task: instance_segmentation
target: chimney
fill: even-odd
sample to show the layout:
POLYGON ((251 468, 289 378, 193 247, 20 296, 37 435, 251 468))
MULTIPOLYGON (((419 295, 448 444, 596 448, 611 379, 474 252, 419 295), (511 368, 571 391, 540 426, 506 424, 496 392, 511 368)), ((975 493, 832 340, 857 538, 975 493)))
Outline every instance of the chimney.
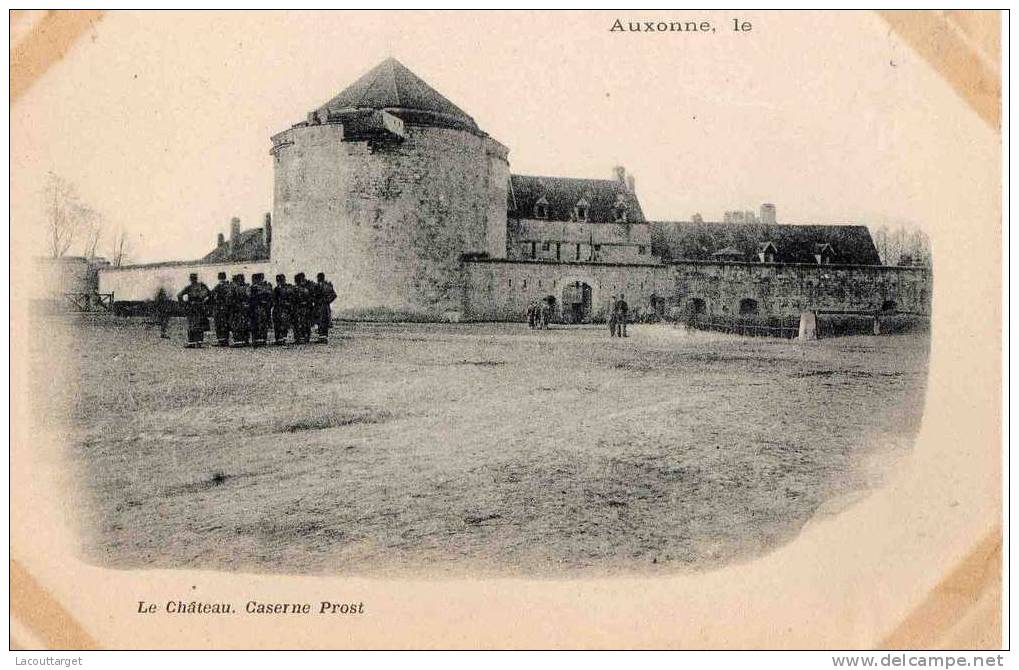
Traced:
POLYGON ((626 185, 626 169, 622 166, 615 166, 613 169, 616 181, 621 185, 625 187, 626 185))
POLYGON ((271 251, 272 232, 271 213, 266 212, 264 216, 264 239, 267 251, 271 251))
POLYGON ((217 248, 221 247, 224 245, 225 241, 224 234, 222 233, 218 233, 217 236, 217 240, 216 244, 217 248))
POLYGON ((630 193, 635 193, 635 179, 633 175, 627 175, 626 179, 626 183, 627 189, 630 193))
POLYGON ((240 219, 236 217, 232 217, 230 224, 230 228, 229 251, 232 256, 235 251, 236 247, 239 242, 240 232, 240 219))

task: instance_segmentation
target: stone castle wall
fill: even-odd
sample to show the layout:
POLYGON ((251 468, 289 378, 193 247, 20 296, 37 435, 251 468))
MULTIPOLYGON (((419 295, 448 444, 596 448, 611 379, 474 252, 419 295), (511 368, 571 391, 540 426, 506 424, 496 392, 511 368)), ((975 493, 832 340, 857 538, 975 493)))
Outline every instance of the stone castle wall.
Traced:
POLYGON ((806 310, 877 311, 892 301, 900 311, 929 313, 931 291, 929 271, 925 268, 905 267, 701 262, 680 262, 669 265, 673 286, 669 305, 686 309, 692 300, 703 300, 706 314, 739 314, 741 301, 748 299, 756 301, 760 315, 795 316, 806 310))
POLYGON ((288 277, 301 270, 311 277, 323 270, 339 290, 334 309, 340 313, 377 310, 417 317, 437 316, 459 306, 462 294, 460 257, 465 254, 505 254, 506 200, 508 176, 507 149, 490 138, 459 130, 407 125, 404 141, 345 141, 342 124, 297 126, 274 137, 275 173, 272 260, 288 277))
POLYGON ((264 274, 269 282, 274 283, 275 270, 267 260, 245 263, 226 263, 174 262, 127 266, 120 268, 106 268, 99 271, 99 293, 114 293, 114 300, 118 302, 153 300, 160 288, 164 288, 172 297, 188 284, 190 273, 197 273, 201 281, 211 288, 217 283, 217 273, 226 271, 228 278, 236 274, 244 274, 247 282, 250 283, 252 274, 260 272, 264 274))
POLYGON ((893 301, 897 310, 930 314, 930 272, 925 268, 904 267, 813 265, 709 262, 679 262, 666 265, 632 265, 600 263, 559 263, 514 261, 471 260, 464 263, 463 318, 470 320, 523 320, 530 302, 552 295, 561 306, 564 287, 579 280, 592 287, 592 320, 604 320, 612 294, 623 293, 634 315, 651 310, 653 296, 659 301, 659 308, 678 314, 691 307, 691 301, 702 300, 705 313, 715 315, 739 314, 741 301, 748 299, 755 301, 759 315, 796 316, 807 310, 878 311, 893 301))
POLYGON ((591 312, 594 320, 603 320, 608 312, 613 294, 623 294, 632 310, 649 305, 652 295, 667 295, 672 287, 666 267, 658 265, 631 265, 600 263, 555 263, 527 261, 509 261, 473 260, 464 262, 464 295, 462 311, 464 319, 482 321, 517 321, 525 318, 528 305, 535 300, 553 296, 560 307, 563 303, 564 293, 569 285, 579 281, 591 286, 591 312))

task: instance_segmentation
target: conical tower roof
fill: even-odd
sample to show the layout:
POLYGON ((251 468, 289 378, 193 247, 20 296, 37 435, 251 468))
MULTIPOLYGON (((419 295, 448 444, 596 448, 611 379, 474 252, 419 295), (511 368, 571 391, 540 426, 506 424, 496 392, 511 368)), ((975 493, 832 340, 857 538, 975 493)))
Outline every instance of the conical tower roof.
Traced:
POLYGON ((480 133, 479 128, 471 117, 394 58, 387 58, 317 110, 333 117, 356 111, 373 110, 384 110, 394 114, 409 123, 462 129, 480 133))

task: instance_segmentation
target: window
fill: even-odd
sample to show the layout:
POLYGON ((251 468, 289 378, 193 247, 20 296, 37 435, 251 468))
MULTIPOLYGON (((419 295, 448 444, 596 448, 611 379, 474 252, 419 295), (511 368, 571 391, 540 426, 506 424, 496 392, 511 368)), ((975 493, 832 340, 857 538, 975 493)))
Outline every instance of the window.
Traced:
POLYGON ((589 203, 583 198, 577 202, 574 208, 573 217, 574 221, 580 221, 584 222, 588 221, 589 215, 589 203))
POLYGON ((616 223, 624 223, 628 221, 628 204, 626 199, 622 193, 617 195, 616 201, 613 207, 613 218, 616 223))
POLYGON ((551 243, 547 241, 546 240, 543 244, 542 249, 544 251, 550 251, 551 246, 550 245, 551 243))
POLYGON ((638 254, 643 256, 646 252, 646 247, 644 246, 638 246, 638 254))
POLYGON ((537 244, 536 242, 531 242, 530 245, 530 254, 531 258, 536 258, 537 244))
POLYGON ((542 219, 549 219, 549 204, 546 198, 542 197, 535 203, 534 212, 535 218, 542 219))
POLYGON ((557 260, 561 260, 561 243, 556 242, 556 258, 557 260))
POLYGON ((579 261, 580 259, 580 246, 579 242, 576 246, 576 260, 579 261))

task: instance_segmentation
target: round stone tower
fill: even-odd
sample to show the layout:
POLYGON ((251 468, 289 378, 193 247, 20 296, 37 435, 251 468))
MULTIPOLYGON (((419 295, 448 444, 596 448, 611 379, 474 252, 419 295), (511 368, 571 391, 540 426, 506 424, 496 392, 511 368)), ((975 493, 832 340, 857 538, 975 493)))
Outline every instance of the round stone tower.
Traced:
POLYGON ((464 287, 461 260, 466 254, 505 258, 508 174, 507 149, 479 129, 473 119, 394 59, 387 59, 298 124, 272 138, 275 171, 272 262, 289 280, 299 271, 313 280, 316 272, 325 272, 337 290, 334 313, 373 318, 438 318, 461 309, 464 287))

